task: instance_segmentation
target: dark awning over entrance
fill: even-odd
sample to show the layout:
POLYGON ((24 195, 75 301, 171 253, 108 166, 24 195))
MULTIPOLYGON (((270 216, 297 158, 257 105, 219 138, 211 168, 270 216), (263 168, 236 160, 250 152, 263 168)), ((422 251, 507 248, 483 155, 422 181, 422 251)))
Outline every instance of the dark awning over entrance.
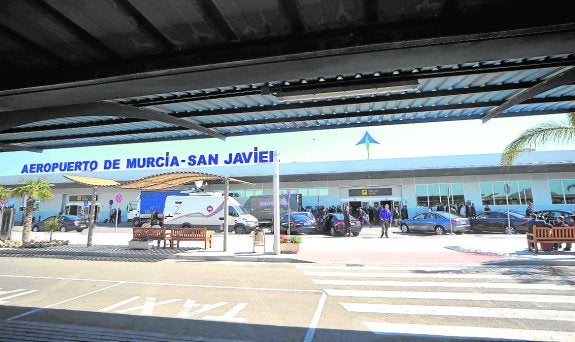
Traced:
POLYGON ((456 120, 488 120, 494 118, 569 112, 575 108, 575 17, 568 1, 449 1, 445 0, 393 1, 334 0, 264 1, 221 0, 201 1, 62 1, 0 1, 0 151, 40 151, 44 149, 187 139, 216 138, 285 132, 456 120))

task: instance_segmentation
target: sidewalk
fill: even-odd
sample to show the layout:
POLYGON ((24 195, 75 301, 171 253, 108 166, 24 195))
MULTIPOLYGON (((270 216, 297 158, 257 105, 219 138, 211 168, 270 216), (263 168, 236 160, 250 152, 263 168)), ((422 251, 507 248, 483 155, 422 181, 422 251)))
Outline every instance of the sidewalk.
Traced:
MULTIPOLYGON (((92 246, 87 247, 87 229, 81 233, 73 232, 54 232, 53 239, 69 240, 69 246, 30 249, 16 248, 0 248, 0 256, 24 255, 45 256, 95 257, 111 259, 175 259, 219 261, 318 263, 351 264, 379 264, 394 265, 417 264, 528 264, 575 265, 575 252, 552 252, 535 254, 527 251, 525 235, 477 234, 453 235, 442 236, 415 234, 401 234, 397 228, 393 228, 389 238, 379 238, 379 228, 364 228, 358 237, 334 237, 319 235, 302 236, 303 240, 298 254, 286 254, 274 255, 273 250, 273 235, 266 233, 266 246, 256 246, 254 253, 252 235, 236 235, 231 232, 228 236, 227 250, 224 252, 224 238, 221 232, 214 236, 212 249, 204 250, 202 242, 182 242, 179 248, 170 248, 154 247, 149 250, 131 250, 126 246, 131 238, 131 228, 124 224, 116 228, 112 225, 99 225, 93 235, 92 246)), ((48 240, 49 232, 32 232, 32 240, 48 240)), ((12 239, 17 240, 21 239, 21 227, 16 226, 12 233, 12 239)))

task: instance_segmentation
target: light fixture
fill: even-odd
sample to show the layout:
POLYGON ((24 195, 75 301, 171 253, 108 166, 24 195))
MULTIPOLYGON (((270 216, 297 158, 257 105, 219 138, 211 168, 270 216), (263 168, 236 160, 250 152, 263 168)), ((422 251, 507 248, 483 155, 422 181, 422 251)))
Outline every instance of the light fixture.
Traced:
POLYGON ((384 94, 416 90, 420 87, 418 80, 401 81, 384 83, 366 82, 362 80, 364 82, 327 82, 311 86, 308 84, 304 86, 301 85, 285 87, 279 86, 266 86, 261 88, 261 95, 273 95, 281 101, 296 101, 303 100, 326 99, 344 97, 362 96, 378 94, 384 94))

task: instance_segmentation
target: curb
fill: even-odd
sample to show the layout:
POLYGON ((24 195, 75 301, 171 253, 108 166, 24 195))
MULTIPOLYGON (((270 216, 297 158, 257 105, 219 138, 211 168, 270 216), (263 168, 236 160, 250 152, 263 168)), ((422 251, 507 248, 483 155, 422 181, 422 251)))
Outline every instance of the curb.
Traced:
MULTIPOLYGON (((177 254, 130 253, 123 253, 99 251, 68 251, 48 250, 40 248, 26 249, 7 248, 0 250, 0 257, 7 257, 15 255, 22 256, 58 256, 81 257, 94 257, 119 259, 178 260, 205 261, 260 262, 273 263, 281 263, 308 264, 315 263, 314 261, 295 258, 293 257, 278 257, 270 255, 186 255, 184 251, 177 254)), ((557 259, 538 259, 524 258, 520 257, 516 258, 508 254, 502 254, 508 258, 502 260, 486 261, 483 265, 490 266, 527 266, 531 265, 548 266, 575 266, 575 258, 557 259)), ((467 253, 476 253, 477 251, 467 251, 467 253)), ((496 255, 499 253, 488 253, 496 255)))
POLYGON ((142 259, 169 260, 167 259, 180 260, 209 261, 223 261, 246 262, 265 262, 288 263, 313 263, 309 261, 286 257, 274 257, 262 255, 254 256, 215 255, 211 256, 201 255, 193 255, 171 254, 164 255, 136 253, 132 254, 125 253, 103 252, 79 251, 57 251, 45 250, 38 248, 33 249, 7 249, 0 251, 0 257, 4 256, 19 255, 33 255, 56 256, 96 257, 109 258, 142 259))

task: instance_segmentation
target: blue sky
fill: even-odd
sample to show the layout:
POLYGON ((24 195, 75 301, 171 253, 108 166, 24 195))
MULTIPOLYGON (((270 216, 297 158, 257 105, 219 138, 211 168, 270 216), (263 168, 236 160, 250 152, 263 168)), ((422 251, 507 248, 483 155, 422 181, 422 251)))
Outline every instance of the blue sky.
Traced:
MULTIPOLYGON (((477 154, 490 153, 501 153, 504 147, 523 131, 543 122, 566 120, 566 114, 557 114, 512 118, 493 119, 484 124, 479 120, 380 126, 361 128, 337 129, 291 133, 271 134, 228 138, 224 141, 217 139, 206 139, 95 147, 54 150, 47 150, 43 153, 19 152, 0 153, 0 162, 3 166, 0 170, 2 176, 18 175, 25 163, 35 163, 60 162, 89 159, 102 160, 109 158, 126 158, 156 156, 161 156, 168 152, 172 155, 180 155, 218 153, 224 155, 237 152, 250 152, 256 146, 261 150, 279 150, 281 163, 367 159, 367 153, 364 145, 356 145, 367 130, 373 138, 380 143, 370 145, 370 159, 477 154)), ((537 150, 575 149, 573 145, 551 145, 544 147, 538 147, 537 150)))

